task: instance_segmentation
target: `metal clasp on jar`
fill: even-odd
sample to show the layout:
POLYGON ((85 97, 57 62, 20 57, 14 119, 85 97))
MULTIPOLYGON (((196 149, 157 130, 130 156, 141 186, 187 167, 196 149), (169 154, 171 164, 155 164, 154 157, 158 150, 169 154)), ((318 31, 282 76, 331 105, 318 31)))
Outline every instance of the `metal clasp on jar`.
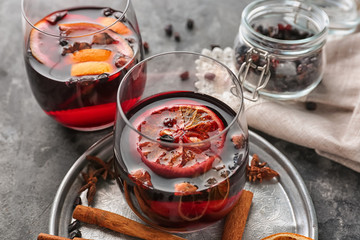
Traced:
POLYGON ((254 49, 256 48, 251 48, 247 51, 245 60, 242 64, 239 70, 238 77, 243 87, 244 87, 244 85, 247 80, 249 69, 252 68, 261 72, 257 83, 255 88, 251 91, 249 90, 252 94, 251 98, 245 95, 244 94, 244 98, 249 100, 252 101, 257 101, 259 98, 259 91, 264 88, 265 88, 270 78, 271 74, 270 69, 269 71, 270 65, 270 59, 271 57, 268 52, 262 50, 254 49), (253 59, 258 57, 261 58, 265 61, 258 61, 264 63, 262 66, 260 65, 255 64, 253 59))

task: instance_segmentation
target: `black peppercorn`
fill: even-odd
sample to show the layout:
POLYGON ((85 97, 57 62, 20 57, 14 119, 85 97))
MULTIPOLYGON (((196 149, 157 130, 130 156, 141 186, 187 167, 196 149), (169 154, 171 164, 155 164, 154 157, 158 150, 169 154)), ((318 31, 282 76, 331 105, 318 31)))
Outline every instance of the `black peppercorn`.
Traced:
POLYGON ((64 39, 60 38, 59 43, 60 45, 64 47, 65 46, 68 44, 68 41, 64 39))
POLYGON ((173 29, 173 28, 171 24, 167 24, 169 25, 165 26, 164 30, 165 30, 166 35, 170 37, 171 35, 172 37, 173 29))
POLYGON ((312 111, 316 110, 317 106, 318 105, 314 102, 306 102, 305 105, 307 110, 312 111))
POLYGON ((161 142, 162 141, 169 142, 171 143, 175 141, 174 137, 173 137, 169 135, 166 135, 166 134, 160 137, 161 142))
POLYGON ((190 19, 187 19, 187 24, 186 22, 187 29, 192 30, 194 27, 194 20, 190 19))

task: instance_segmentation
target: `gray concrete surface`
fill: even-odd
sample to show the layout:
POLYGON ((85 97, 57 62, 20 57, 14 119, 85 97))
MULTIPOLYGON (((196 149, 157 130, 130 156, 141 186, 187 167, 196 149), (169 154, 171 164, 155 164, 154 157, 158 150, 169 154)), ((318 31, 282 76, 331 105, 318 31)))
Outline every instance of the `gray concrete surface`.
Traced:
MULTIPOLYGON (((74 162, 90 145, 110 131, 111 129, 90 133, 78 132, 64 128, 45 115, 37 104, 30 90, 26 75, 21 51, 23 38, 21 28, 20 0, 0 0, 0 7, 0 157, 0 239, 35 239, 40 232, 48 232, 48 222, 51 205, 57 189, 62 179, 74 162)), ((165 51, 176 50, 188 50, 197 52, 215 43, 223 47, 232 46, 234 37, 238 28, 241 12, 246 2, 241 0, 195 0, 191 1, 175 0, 133 0, 143 38, 150 46, 150 55, 165 51), (180 32, 182 39, 180 43, 166 37, 162 27, 171 22, 176 30, 180 32), (191 33, 185 29, 186 18, 195 19, 195 28, 191 33)), ((260 133, 290 159, 302 176, 313 200, 317 214, 320 240, 340 239, 345 240, 360 239, 360 174, 346 168, 318 155, 313 151, 260 133)))

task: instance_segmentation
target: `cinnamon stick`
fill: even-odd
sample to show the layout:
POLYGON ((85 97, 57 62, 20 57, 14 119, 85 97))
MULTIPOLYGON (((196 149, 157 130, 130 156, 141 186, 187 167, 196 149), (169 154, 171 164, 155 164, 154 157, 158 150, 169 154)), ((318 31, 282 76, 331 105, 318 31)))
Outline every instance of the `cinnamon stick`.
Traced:
POLYGON ((143 239, 154 240, 183 240, 185 239, 162 231, 161 231, 137 222, 117 214, 107 211, 99 209, 88 207, 81 205, 77 205, 73 213, 73 218, 83 222, 96 225, 113 230, 114 231, 131 236, 136 237, 143 239))
POLYGON ((224 229, 222 237, 222 240, 241 240, 243 235, 249 211, 250 211, 251 204, 253 196, 253 193, 249 191, 245 190, 243 190, 240 197, 238 202, 234 208, 228 215, 226 218, 225 223, 224 229))
POLYGON ((40 233, 37 238, 37 240, 88 240, 90 239, 78 238, 76 237, 72 239, 67 238, 58 236, 50 235, 51 234, 40 233))

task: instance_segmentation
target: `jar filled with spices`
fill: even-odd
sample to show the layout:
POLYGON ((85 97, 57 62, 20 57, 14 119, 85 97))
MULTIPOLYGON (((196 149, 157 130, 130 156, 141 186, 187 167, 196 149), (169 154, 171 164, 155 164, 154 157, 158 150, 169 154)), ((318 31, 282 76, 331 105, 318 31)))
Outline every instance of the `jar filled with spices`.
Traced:
POLYGON ((242 16, 238 34, 235 40, 235 64, 239 73, 239 78, 245 88, 252 93, 250 100, 257 100, 260 95, 282 100, 293 99, 305 96, 311 92, 321 81, 326 63, 324 47, 328 31, 328 16, 322 9, 309 3, 292 0, 261 0, 253 2, 245 7, 242 16))

